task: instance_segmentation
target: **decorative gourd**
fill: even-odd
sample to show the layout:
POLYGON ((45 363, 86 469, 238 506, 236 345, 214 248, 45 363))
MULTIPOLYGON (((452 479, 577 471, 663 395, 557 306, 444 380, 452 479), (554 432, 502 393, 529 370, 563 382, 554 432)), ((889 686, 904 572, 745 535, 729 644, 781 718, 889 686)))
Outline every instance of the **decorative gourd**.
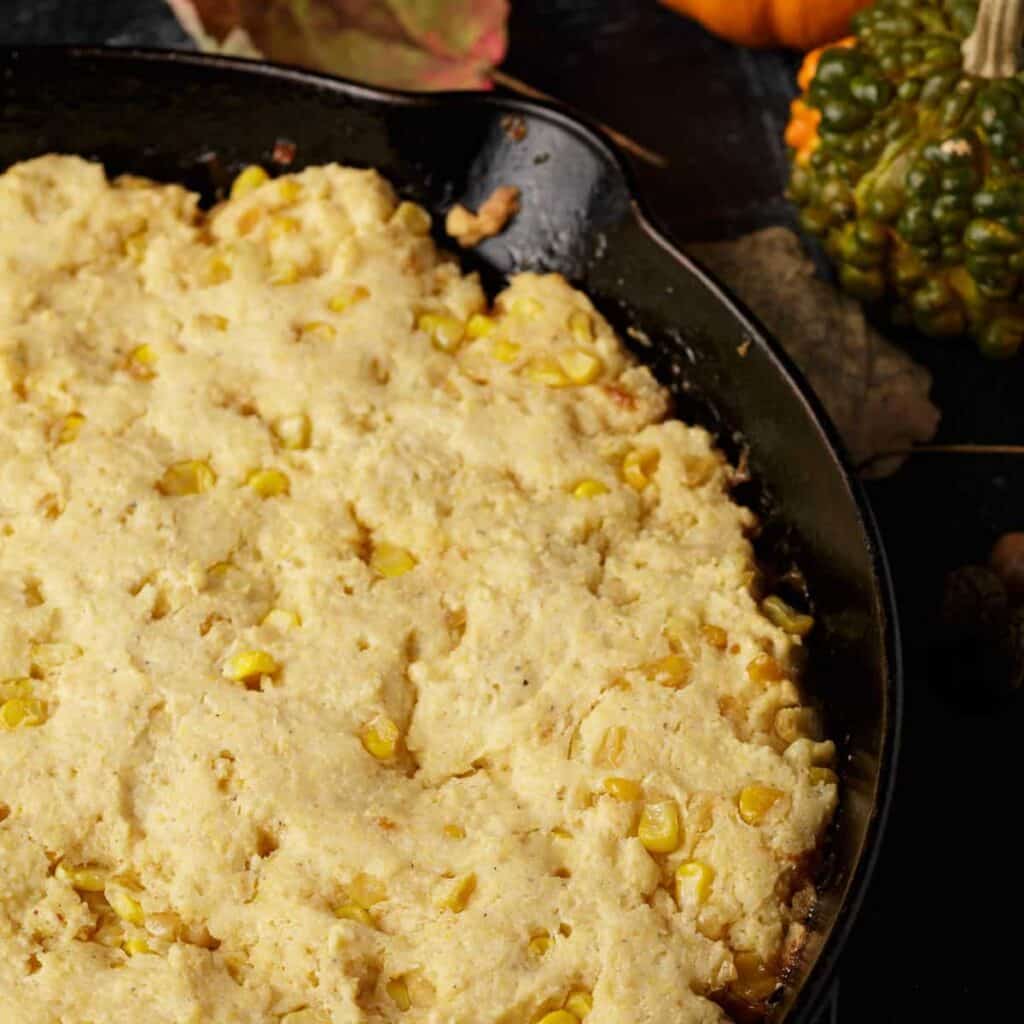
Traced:
POLYGON ((739 44, 752 47, 783 46, 806 50, 834 40, 848 31, 851 17, 871 0, 662 0, 669 6, 693 18, 714 33, 739 44))
POLYGON ((799 81, 804 93, 795 103, 786 136, 793 160, 789 194, 800 209, 803 227, 823 238, 844 287, 855 296, 887 307, 897 320, 934 336, 971 335, 988 356, 1013 355, 1024 340, 1024 75, 1017 71, 1024 17, 1024 0, 880 0, 853 18, 854 37, 807 56, 799 81))

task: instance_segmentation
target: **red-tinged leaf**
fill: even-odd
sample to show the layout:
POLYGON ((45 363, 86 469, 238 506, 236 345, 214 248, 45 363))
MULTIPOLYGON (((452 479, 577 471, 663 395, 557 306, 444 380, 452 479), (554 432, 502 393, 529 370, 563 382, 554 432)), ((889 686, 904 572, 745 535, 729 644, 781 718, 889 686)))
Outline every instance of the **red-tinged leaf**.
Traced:
POLYGON ((488 73, 503 59, 507 43, 508 0, 261 0, 168 0, 180 21, 203 48, 223 48, 233 52, 259 54, 273 60, 315 68, 377 85, 418 90, 490 88, 488 73))

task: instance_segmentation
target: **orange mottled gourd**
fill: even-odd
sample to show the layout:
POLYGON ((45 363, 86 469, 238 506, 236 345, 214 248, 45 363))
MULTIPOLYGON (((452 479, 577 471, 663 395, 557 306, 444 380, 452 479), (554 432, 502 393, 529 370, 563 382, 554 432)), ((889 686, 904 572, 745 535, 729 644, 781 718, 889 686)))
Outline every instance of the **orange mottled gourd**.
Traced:
POLYGON ((693 18, 714 33, 739 44, 752 47, 783 46, 806 50, 822 45, 848 33, 851 17, 869 4, 872 0, 661 0, 667 5, 693 18))

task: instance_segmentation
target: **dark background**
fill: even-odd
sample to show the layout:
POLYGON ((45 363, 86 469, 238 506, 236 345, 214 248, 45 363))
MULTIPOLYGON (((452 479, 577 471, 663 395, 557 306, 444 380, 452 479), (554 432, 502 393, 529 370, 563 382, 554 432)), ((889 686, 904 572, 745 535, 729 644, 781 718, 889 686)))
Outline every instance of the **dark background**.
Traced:
MULTIPOLYGON (((935 670, 936 616, 946 571, 967 562, 984 561, 992 542, 1005 530, 1024 529, 1024 461, 1020 457, 919 454, 891 479, 867 484, 884 535, 897 590, 906 662, 907 706, 895 805, 875 881, 847 952, 822 1023, 1019 1021, 1019 933, 1015 927, 1022 906, 1021 857, 1015 835, 1021 820, 1022 696, 994 698, 975 680, 964 677, 954 697, 935 670)), ((792 218, 782 197, 787 165, 781 139, 798 58, 782 52, 749 53, 712 38, 695 25, 647 0, 514 0, 507 72, 624 132, 670 161, 665 171, 635 164, 643 198, 660 222, 682 243, 726 237, 792 218)), ((1010 364, 985 363, 968 346, 900 338, 934 375, 933 399, 943 412, 939 442, 1010 443, 1024 440, 1024 356, 1010 364)), ((1 0, 0 43, 67 42, 184 47, 188 42, 160 0, 107 0, 97 3, 50 0, 1 0)))

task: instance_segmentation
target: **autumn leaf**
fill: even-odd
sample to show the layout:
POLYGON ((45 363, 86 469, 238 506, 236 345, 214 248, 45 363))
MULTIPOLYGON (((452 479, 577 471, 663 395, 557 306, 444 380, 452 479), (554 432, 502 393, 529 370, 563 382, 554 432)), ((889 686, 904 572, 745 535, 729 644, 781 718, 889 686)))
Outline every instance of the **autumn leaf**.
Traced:
POLYGON ((489 89, 489 72, 503 60, 507 44, 508 0, 262 0, 167 0, 181 23, 203 49, 214 49, 318 69, 376 85, 415 90, 489 89))
POLYGON ((689 246, 690 252, 739 296, 766 325, 805 374, 836 425, 856 465, 869 464, 869 476, 883 476, 894 472, 902 461, 898 458, 876 458, 884 453, 903 451, 933 438, 941 415, 929 398, 931 377, 928 371, 882 337, 867 322, 859 303, 818 278, 796 235, 784 227, 771 227, 734 241, 689 246))

